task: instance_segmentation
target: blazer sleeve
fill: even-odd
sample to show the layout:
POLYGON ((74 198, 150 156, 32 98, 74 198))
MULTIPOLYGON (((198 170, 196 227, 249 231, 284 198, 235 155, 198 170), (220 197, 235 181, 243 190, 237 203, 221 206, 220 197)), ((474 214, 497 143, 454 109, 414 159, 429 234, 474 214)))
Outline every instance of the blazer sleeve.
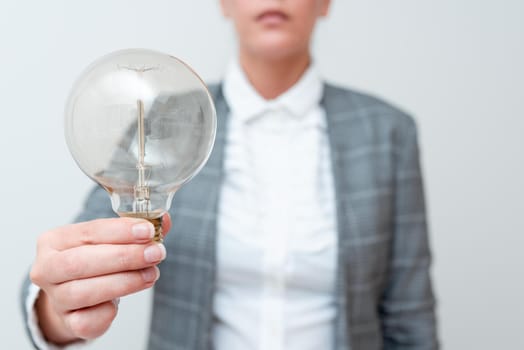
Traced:
POLYGON ((394 231, 391 249, 389 277, 379 307, 381 316, 385 350, 403 349, 432 350, 438 349, 435 310, 435 303, 430 276, 430 271, 431 256, 429 246, 424 194, 422 176, 420 166, 416 126, 411 118, 406 118, 397 140, 395 179, 394 219, 393 226, 394 231))

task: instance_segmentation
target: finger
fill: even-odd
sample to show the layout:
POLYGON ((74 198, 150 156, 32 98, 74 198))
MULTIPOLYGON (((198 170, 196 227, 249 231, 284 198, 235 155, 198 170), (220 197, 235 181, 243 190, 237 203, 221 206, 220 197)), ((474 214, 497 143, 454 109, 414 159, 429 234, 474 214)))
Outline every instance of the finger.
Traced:
POLYGON ((165 213, 162 218, 162 234, 165 238, 171 228, 172 227, 172 223, 171 218, 169 213, 165 213))
POLYGON ((160 274, 158 267, 154 266, 142 270, 130 271, 114 274, 67 282, 55 286, 52 296, 55 306, 61 311, 68 311, 85 308, 96 305, 134 293, 153 286, 160 274))
POLYGON ((66 324, 68 325, 74 335, 78 338, 88 340, 97 338, 106 332, 115 318, 118 310, 117 304, 112 301, 108 301, 97 305, 82 309, 73 311, 65 315, 64 319, 66 324))
POLYGON ((83 245, 102 244, 117 244, 144 243, 152 239, 154 235, 154 228, 152 224, 146 220, 133 218, 112 218, 110 219, 101 219, 85 222, 67 225, 48 232, 39 239, 39 245, 43 246, 50 247, 56 250, 63 250, 83 245))
POLYGON ((46 273, 47 283, 57 284, 73 280, 82 279, 121 272, 142 269, 157 264, 166 258, 166 250, 163 244, 155 243, 147 244, 113 244, 89 245, 77 247, 54 253, 48 260, 43 268, 46 273))

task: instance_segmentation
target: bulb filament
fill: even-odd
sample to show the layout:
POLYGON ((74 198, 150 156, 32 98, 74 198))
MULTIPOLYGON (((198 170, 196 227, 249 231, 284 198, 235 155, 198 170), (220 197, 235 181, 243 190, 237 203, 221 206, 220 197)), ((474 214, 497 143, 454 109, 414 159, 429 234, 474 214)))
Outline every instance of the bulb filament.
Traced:
POLYGON ((145 173, 145 133, 144 110, 144 104, 142 100, 138 98, 137 102, 138 120, 137 130, 138 138, 138 162, 137 166, 138 176, 138 183, 135 189, 135 193, 136 207, 137 212, 148 212, 150 204, 149 199, 149 188, 146 184, 145 173))
MULTIPOLYGON (((150 209, 150 190, 146 180, 145 149, 145 121, 144 102, 140 97, 137 101, 137 118, 138 152, 138 164, 137 162, 138 180, 135 189, 135 212, 140 213, 149 213, 150 209)), ((129 66, 119 65, 117 68, 135 71, 141 79, 144 73, 154 70, 158 70, 160 67, 143 65, 144 66, 129 66)))

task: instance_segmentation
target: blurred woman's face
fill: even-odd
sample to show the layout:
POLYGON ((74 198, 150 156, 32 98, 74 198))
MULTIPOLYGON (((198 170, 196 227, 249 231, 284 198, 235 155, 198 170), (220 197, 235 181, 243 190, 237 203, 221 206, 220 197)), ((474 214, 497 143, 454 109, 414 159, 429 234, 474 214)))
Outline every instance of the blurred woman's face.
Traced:
POLYGON ((268 60, 284 58, 299 54, 308 53, 311 36, 317 19, 326 15, 329 7, 330 0, 221 0, 222 9, 225 16, 231 19, 234 23, 238 38, 241 53, 268 60))

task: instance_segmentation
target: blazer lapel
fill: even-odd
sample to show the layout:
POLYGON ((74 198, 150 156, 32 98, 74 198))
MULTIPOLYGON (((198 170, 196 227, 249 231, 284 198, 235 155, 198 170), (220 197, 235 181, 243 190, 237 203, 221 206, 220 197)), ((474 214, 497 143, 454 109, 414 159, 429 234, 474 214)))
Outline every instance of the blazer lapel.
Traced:
POLYGON ((210 92, 214 99, 217 116, 217 128, 216 137, 212 153, 206 165, 207 180, 202 183, 203 187, 201 192, 209 194, 204 198, 209 209, 208 213, 215 219, 203 222, 204 224, 201 230, 203 251, 208 258, 210 268, 205 279, 206 283, 202 285, 202 292, 205 297, 205 299, 201 306, 202 322, 200 329, 205 330, 204 334, 199 334, 198 344, 197 349, 212 349, 213 303, 213 298, 215 285, 216 267, 216 247, 217 227, 216 223, 221 185, 223 180, 223 163, 227 124, 229 111, 227 104, 222 94, 221 84, 210 87, 210 92))
POLYGON ((323 98, 321 102, 326 114, 328 135, 330 144, 330 150, 335 189, 337 219, 338 241, 338 248, 336 287, 337 316, 335 332, 335 349, 340 350, 347 350, 351 349, 351 341, 349 332, 351 320, 347 312, 350 302, 346 288, 347 284, 347 274, 351 272, 346 268, 347 252, 345 248, 350 238, 349 233, 351 229, 346 219, 348 215, 348 210, 346 198, 346 194, 349 190, 347 187, 347 160, 343 156, 348 147, 349 139, 349 121, 351 117, 352 104, 347 100, 347 96, 340 94, 339 90, 325 83, 323 98))

